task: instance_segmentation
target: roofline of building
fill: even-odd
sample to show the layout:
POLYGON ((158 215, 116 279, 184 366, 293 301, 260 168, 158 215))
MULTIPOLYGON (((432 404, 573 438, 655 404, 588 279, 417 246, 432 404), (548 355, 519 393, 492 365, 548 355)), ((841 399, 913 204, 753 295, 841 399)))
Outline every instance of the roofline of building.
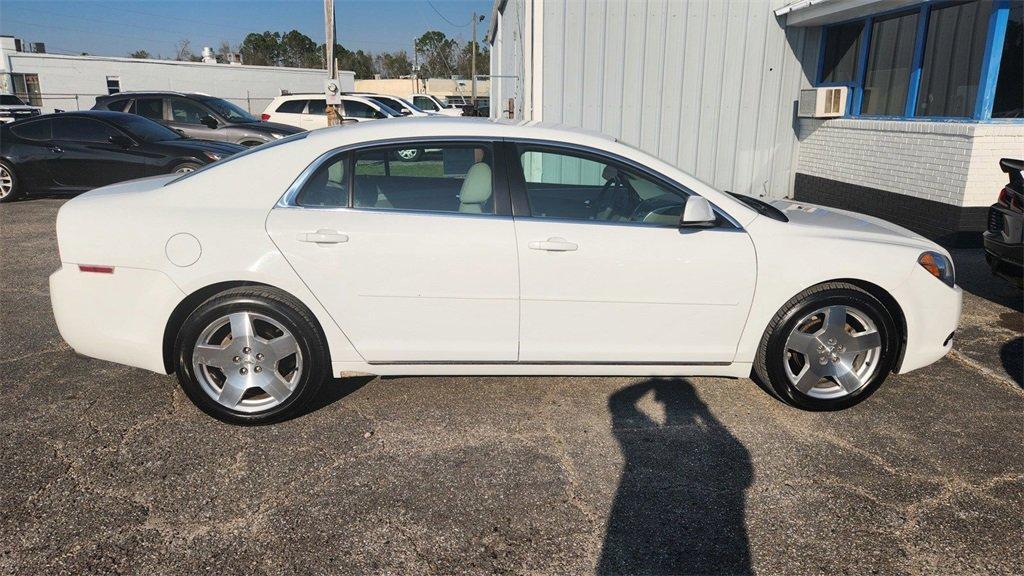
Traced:
POLYGON ((493 46, 493 41, 496 35, 499 14, 504 10, 507 0, 494 0, 488 30, 484 37, 484 42, 493 46))
POLYGON ((922 0, 795 0, 775 10, 774 15, 780 18, 785 17, 787 26, 802 27, 830 24, 864 16, 869 14, 885 12, 920 2, 922 0))
MULTIPOLYGON (((144 63, 173 66, 214 67, 220 67, 233 69, 268 70, 302 73, 311 72, 321 72, 326 74, 326 69, 316 69, 275 66, 268 66, 237 64, 223 64, 215 63, 151 59, 143 59, 123 57, 87 55, 81 56, 48 53, 20 52, 10 51, 8 56, 23 56, 35 58, 58 59, 85 61, 105 61, 125 63, 144 63)), ((351 71, 339 70, 340 73, 355 74, 351 71)))

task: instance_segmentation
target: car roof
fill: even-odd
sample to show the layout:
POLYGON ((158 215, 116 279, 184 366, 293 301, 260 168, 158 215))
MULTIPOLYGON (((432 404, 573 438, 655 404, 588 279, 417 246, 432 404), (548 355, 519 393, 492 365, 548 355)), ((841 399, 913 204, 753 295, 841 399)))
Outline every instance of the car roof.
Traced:
POLYGON ((418 137, 447 138, 474 137, 532 139, 552 141, 562 141, 598 147, 617 142, 615 138, 599 132, 559 124, 539 122, 516 122, 483 118, 431 116, 427 117, 405 117, 395 121, 367 122, 330 127, 311 131, 306 139, 311 144, 321 145, 326 149, 352 144, 397 138, 414 138, 418 137))
POLYGON ((83 110, 79 111, 59 112, 34 116, 24 120, 31 120, 48 119, 70 117, 88 117, 106 120, 117 120, 124 117, 129 117, 134 115, 121 112, 106 110, 83 110))
POLYGON ((135 96, 177 96, 197 98, 213 98, 210 94, 195 92, 165 91, 154 90, 152 91, 124 91, 113 94, 99 96, 96 100, 108 100, 126 96, 130 97, 135 96))

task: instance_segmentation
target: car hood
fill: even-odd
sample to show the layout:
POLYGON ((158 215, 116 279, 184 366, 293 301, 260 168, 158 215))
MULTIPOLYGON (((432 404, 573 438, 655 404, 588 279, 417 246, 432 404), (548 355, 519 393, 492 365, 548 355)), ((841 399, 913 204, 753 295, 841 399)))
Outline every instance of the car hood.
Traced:
POLYGON ((236 125, 252 131, 267 133, 275 132, 288 135, 306 131, 304 129, 294 126, 275 122, 263 121, 240 124, 236 125))
POLYGON ((918 246, 927 249, 938 249, 935 243, 912 231, 882 219, 849 211, 802 202, 783 200, 777 200, 770 203, 775 207, 782 211, 789 219, 792 224, 809 229, 816 233, 831 236, 840 236, 905 245, 918 246))
POLYGON ((246 150, 244 146, 229 143, 198 139, 181 139, 177 140, 169 140, 157 142, 156 144, 185 151, 193 151, 200 152, 207 151, 223 155, 229 155, 246 150))

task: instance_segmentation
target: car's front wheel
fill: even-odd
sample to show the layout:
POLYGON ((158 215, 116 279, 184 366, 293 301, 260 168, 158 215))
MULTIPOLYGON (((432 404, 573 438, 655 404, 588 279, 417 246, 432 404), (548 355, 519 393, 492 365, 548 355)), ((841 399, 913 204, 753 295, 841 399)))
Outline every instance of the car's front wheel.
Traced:
POLYGON ((5 161, 0 161, 0 202, 6 202, 16 200, 20 194, 17 177, 12 166, 5 161))
POLYGON ((249 425, 278 422, 298 415, 316 394, 329 371, 329 358, 326 344, 309 312, 300 304, 276 290, 248 287, 225 291, 204 302, 187 318, 179 332, 175 348, 176 372, 182 388, 192 401, 206 413, 228 423, 249 425))
POLYGON ((197 163, 191 162, 185 162, 175 165, 171 171, 172 174, 185 174, 193 172, 201 167, 201 165, 197 163))
POLYGON ((835 410, 850 407, 865 399, 880 386, 894 366, 898 350, 897 329, 891 313, 882 302, 865 290, 847 283, 826 283, 809 289, 798 295, 781 308, 769 325, 762 339, 755 363, 755 375, 783 401, 800 408, 810 410, 835 410))

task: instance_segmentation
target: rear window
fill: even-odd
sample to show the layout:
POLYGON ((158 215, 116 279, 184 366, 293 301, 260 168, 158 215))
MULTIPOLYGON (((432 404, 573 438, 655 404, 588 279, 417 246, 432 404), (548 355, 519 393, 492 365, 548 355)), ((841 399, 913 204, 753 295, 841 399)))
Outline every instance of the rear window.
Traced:
POLYGON ((133 102, 128 112, 153 120, 163 120, 163 100, 160 98, 141 98, 133 101, 133 102))
POLYGON ((284 113, 289 113, 298 114, 302 113, 306 105, 307 100, 290 100, 281 103, 277 108, 275 112, 284 113))
POLYGON ((31 140, 52 140, 52 122, 49 118, 45 120, 30 121, 22 123, 20 122, 11 126, 10 130, 18 137, 31 140))

